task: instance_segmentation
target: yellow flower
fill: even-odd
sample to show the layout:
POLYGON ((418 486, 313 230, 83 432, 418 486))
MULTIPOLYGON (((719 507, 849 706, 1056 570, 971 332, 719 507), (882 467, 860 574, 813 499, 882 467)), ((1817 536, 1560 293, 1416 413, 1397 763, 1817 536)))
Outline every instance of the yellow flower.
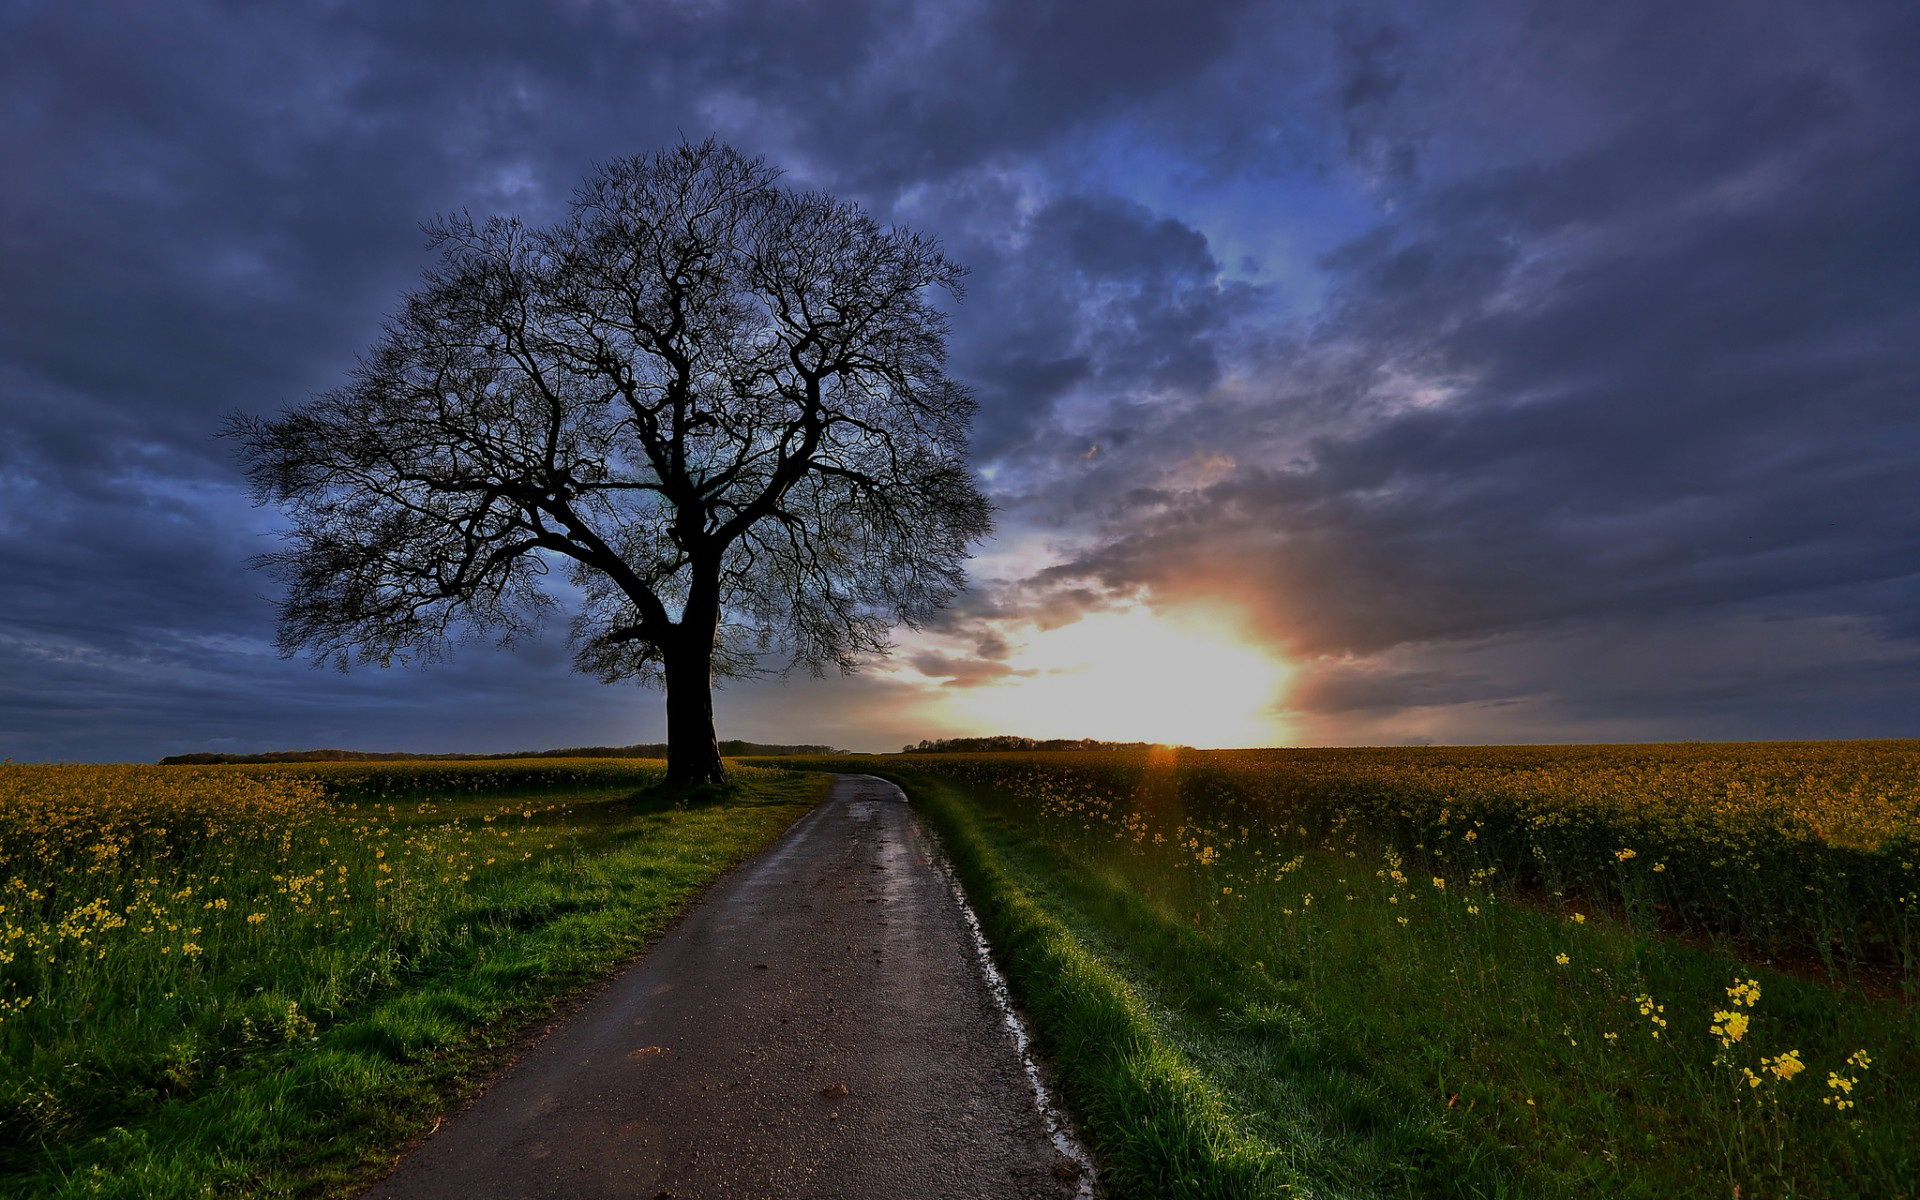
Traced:
POLYGON ((1561 966, 1569 965, 1570 959, 1568 955, 1563 952, 1556 954, 1554 961, 1561 966))
POLYGON ((1789 1080, 1806 1069, 1797 1050, 1791 1050, 1770 1059, 1762 1058, 1762 1066, 1784 1081, 1789 1080))

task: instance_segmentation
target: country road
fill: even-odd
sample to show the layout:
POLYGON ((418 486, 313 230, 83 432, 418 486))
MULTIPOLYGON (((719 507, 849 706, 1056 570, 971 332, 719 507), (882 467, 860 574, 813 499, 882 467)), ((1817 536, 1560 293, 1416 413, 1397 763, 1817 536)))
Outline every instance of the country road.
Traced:
POLYGON ((828 798, 761 855, 731 874, 639 961, 527 1051, 472 1107, 450 1119, 365 1195, 371 1200, 667 1198, 1054 1198, 1074 1195, 1076 1168, 1055 1149, 1005 1020, 981 971, 965 915, 937 861, 937 850, 897 787, 867 776, 838 776, 828 798))

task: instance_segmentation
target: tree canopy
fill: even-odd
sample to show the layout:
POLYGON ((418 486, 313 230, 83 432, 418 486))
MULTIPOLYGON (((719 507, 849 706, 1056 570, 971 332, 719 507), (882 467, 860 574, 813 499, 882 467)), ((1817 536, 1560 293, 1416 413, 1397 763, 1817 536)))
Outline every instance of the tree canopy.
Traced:
POLYGON ((286 548, 261 560, 284 580, 279 648, 341 665, 435 657, 475 633, 509 643, 536 630, 558 604, 571 604, 576 667, 607 681, 637 679, 667 686, 670 776, 680 783, 723 777, 712 727, 711 680, 770 668, 849 669, 888 646, 892 626, 924 620, 958 593, 969 546, 991 530, 990 510, 965 461, 974 401, 946 372, 947 319, 937 294, 959 295, 963 272, 928 237, 880 225, 850 202, 781 186, 773 168, 711 140, 598 166, 575 194, 568 218, 539 229, 512 217, 445 216, 428 226, 440 256, 344 385, 276 418, 231 417, 258 501, 280 505, 290 519, 286 548))

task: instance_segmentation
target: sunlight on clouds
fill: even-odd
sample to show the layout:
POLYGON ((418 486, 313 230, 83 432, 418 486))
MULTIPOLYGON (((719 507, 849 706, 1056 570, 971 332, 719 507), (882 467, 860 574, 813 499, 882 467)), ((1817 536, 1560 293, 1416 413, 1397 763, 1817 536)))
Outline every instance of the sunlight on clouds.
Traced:
POLYGON ((983 734, 1010 733, 1036 737, 1092 737, 1106 740, 1180 743, 1198 747, 1271 746, 1289 741, 1289 730, 1275 708, 1293 669, 1233 634, 1231 623, 1196 611, 1159 615, 1143 607, 1090 614, 1070 624, 1034 634, 1005 660, 1018 673, 970 688, 939 688, 929 714, 958 731, 983 734))

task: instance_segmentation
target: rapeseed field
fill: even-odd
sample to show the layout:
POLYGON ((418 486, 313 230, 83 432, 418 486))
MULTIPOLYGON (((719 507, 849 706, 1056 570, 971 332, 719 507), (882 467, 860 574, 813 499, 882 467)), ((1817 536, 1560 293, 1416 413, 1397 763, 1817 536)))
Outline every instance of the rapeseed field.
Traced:
MULTIPOLYGON (((1135 1005, 1222 1124, 1188 1140, 1239 1148, 1228 1193, 1698 1197, 1920 1196, 1920 742, 1806 744, 927 754, 858 760, 898 778, 958 835, 987 847, 983 904, 1033 908, 1121 982, 1111 1004, 1135 1005)), ((1140 1114, 1110 1124, 1105 1150, 1118 1163, 1179 1139, 1140 1114)), ((1138 1171, 1119 1194, 1213 1194, 1180 1183, 1201 1156, 1138 1171)), ((1102 1089, 1127 1071, 1078 1096, 1085 1112, 1133 1111, 1102 1089)), ((1053 1052, 1069 1058, 1091 1054, 1086 1029, 1072 1026, 1053 1052)), ((1050 980, 1027 979, 1027 1000, 1045 1011, 1050 980)))
POLYGON ((1832 969, 1894 970, 1909 989, 1920 983, 1920 741, 1724 745, 1342 749, 903 757, 901 764, 1020 794, 1057 828, 1105 829, 1116 840, 1185 846, 1202 867, 1227 849, 1252 843, 1394 850, 1457 886, 1497 882, 1604 907, 1663 928, 1733 935, 1774 956, 1804 952, 1832 969))
POLYGON ((743 767, 741 795, 688 809, 642 793, 665 773, 658 761, 589 759, 251 766, 0 766, 0 1191, 23 1194, 196 1195, 215 1185, 247 1191, 257 1172, 295 1165, 350 1176, 382 1143, 406 1136, 394 1123, 432 1100, 419 1081, 444 1074, 432 1063, 505 1016, 534 1007, 631 950, 715 875, 785 827, 817 794, 816 782, 743 767), (328 1163, 304 1162, 277 1138, 310 1153, 317 1132, 364 1134, 328 1163), (314 1072, 297 1104, 280 1097, 266 1076, 300 1077, 314 1072), (203 1113, 192 1124, 231 1132, 224 1140, 168 1125, 189 1108, 203 1113))

